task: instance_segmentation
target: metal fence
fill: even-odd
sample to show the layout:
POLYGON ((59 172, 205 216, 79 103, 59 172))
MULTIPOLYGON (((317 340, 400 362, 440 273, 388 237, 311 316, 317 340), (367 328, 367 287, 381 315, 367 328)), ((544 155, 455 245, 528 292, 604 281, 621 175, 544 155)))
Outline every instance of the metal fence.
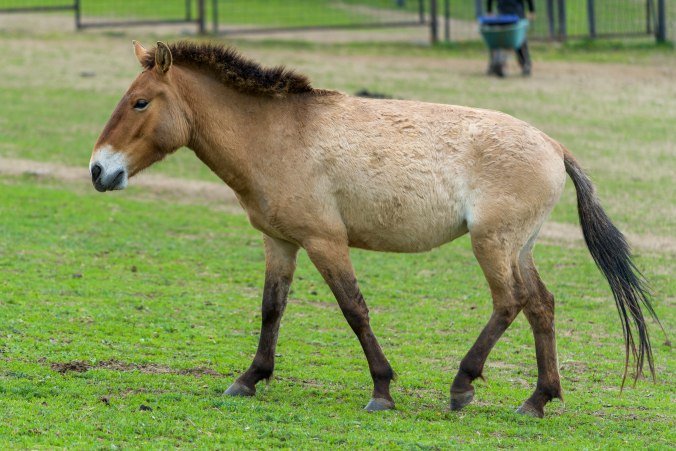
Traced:
POLYGON ((77 25, 78 29, 98 27, 133 26, 164 24, 195 24, 199 32, 205 33, 204 22, 204 0, 148 0, 140 1, 118 0, 76 0, 78 18, 77 25))
POLYGON ((429 22, 428 0, 297 0, 293 1, 277 0, 258 1, 242 0, 211 0, 211 10, 212 32, 220 34, 236 34, 262 32, 267 33, 294 30, 349 28, 402 27, 411 26, 426 26, 429 22))
POLYGON ((0 13, 13 13, 36 12, 74 11, 76 7, 74 0, 0 0, 0 13))
MULTIPOLYGON (((292 30, 320 30, 334 28, 355 28, 414 27, 428 29, 432 41, 480 40, 476 18, 484 13, 487 0, 51 0, 0 0, 0 14, 10 12, 30 12, 69 11, 74 14, 77 28, 167 24, 190 24, 195 26, 197 32, 222 34, 267 33, 292 30)), ((552 39, 620 37, 656 35, 658 41, 673 40, 676 27, 676 0, 534 0, 537 18, 531 25, 528 36, 535 39, 552 39)), ((391 34, 404 32, 392 30, 391 34)))
POLYGON ((135 1, 125 0, 0 0, 0 13, 29 13, 70 12, 74 14, 75 25, 76 29, 82 29, 98 27, 113 27, 170 24, 195 24, 199 32, 205 33, 204 20, 205 16, 204 5, 206 0, 139 0, 135 1))

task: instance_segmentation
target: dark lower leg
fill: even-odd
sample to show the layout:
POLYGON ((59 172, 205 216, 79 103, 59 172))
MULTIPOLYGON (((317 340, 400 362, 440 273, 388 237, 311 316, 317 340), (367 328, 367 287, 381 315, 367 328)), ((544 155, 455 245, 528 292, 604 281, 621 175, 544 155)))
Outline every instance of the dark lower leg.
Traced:
POLYGON ((493 301, 493 314, 472 347, 460 363, 460 367, 451 386, 451 410, 459 410, 472 401, 474 392, 472 381, 482 376, 483 367, 488 356, 493 347, 521 310, 523 306, 523 300, 520 294, 520 278, 515 256, 503 245, 505 238, 495 231, 471 230, 472 245, 473 251, 490 287, 493 301))
POLYGON ((291 280, 276 280, 266 277, 262 308, 262 320, 261 331, 257 351, 252 363, 245 373, 237 379, 237 382, 244 385, 255 393, 255 384, 261 380, 270 378, 274 369, 274 360, 279 328, 281 320, 285 307, 291 280))
POLYGON ((394 377, 394 373, 377 340, 370 326, 369 312, 363 297, 359 289, 349 257, 347 246, 333 243, 321 242, 306 247, 309 256, 331 289, 338 303, 345 318, 358 339, 365 354, 374 385, 372 400, 367 406, 367 410, 377 410, 390 409, 394 407, 389 388, 391 381, 394 377))
POLYGON ((524 74, 530 74, 531 68, 532 65, 528 46, 527 42, 524 41, 523 45, 519 48, 516 51, 518 62, 521 67, 524 74))
POLYGON ((394 373, 377 340, 370 326, 367 306, 355 280, 346 280, 334 282, 337 288, 334 292, 344 315, 348 323, 359 340, 366 357, 374 384, 373 399, 383 399, 393 403, 389 390, 390 382, 394 377, 394 373))
POLYGON ((554 318, 554 298, 542 285, 543 290, 538 298, 530 301, 524 311, 533 331, 535 342, 538 373, 538 381, 534 392, 519 410, 519 412, 539 417, 544 416, 544 405, 554 398, 562 399, 555 335, 554 318))
POLYGON ((504 73, 505 55, 501 49, 490 49, 489 56, 489 62, 488 75, 496 75, 500 77, 504 77, 504 73))
POLYGON ((472 347, 460 363, 460 367, 451 387, 451 406, 452 410, 459 410, 472 400, 474 389, 472 385, 472 381, 482 376, 483 367, 490 352, 503 333, 513 321, 520 309, 515 306, 514 308, 495 310, 487 324, 472 347))
POLYGON ((261 331, 257 351, 252 363, 249 367, 225 393, 232 395, 255 395, 255 385, 261 380, 270 378, 273 372, 276 347, 281 319, 287 303, 287 298, 295 267, 296 246, 266 238, 266 274, 263 294, 261 331))

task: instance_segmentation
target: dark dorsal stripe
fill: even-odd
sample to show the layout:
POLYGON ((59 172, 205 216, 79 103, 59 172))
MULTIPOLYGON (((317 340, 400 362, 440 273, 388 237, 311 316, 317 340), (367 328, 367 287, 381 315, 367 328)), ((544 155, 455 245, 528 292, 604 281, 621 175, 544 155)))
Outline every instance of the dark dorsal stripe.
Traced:
MULTIPOLYGON (((185 66, 192 66, 208 72, 223 83, 240 92, 248 94, 270 97, 280 97, 288 94, 309 93, 315 92, 306 76, 297 73, 282 66, 267 68, 243 56, 235 48, 209 43, 199 44, 185 41, 169 44, 174 64, 185 66)), ((152 69, 155 64, 155 47, 147 53, 144 63, 145 69, 152 69)))

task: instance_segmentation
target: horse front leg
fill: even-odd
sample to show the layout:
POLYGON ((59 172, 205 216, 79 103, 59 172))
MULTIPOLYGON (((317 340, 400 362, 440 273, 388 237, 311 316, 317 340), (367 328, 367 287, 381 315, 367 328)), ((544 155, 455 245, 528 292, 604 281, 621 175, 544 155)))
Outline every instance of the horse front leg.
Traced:
POLYGON ((281 319, 286 306, 288 294, 295 270, 298 247, 293 244, 265 236, 266 271, 262 305, 262 322, 258 348, 252 363, 246 372, 242 375, 226 390, 225 394, 233 396, 253 396, 256 391, 255 385, 262 379, 268 380, 273 373, 275 353, 281 319))
POLYGON ((394 377, 394 373, 377 340, 370 326, 368 309, 359 288, 349 256, 347 243, 318 240, 305 245, 308 255, 321 274, 333 293, 348 323, 358 338, 367 359, 374 386, 372 398, 364 409, 368 411, 388 410, 394 408, 394 402, 390 394, 389 383, 394 377))

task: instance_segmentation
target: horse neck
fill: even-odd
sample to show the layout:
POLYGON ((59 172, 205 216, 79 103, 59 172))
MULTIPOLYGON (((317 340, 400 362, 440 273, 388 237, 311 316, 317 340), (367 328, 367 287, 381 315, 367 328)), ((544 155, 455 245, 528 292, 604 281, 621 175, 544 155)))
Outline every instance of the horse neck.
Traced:
POLYGON ((284 102, 279 99, 261 98, 240 93, 226 86, 207 75, 194 71, 185 69, 180 71, 180 76, 176 77, 182 97, 189 109, 192 127, 191 139, 188 145, 195 153, 198 158, 235 191, 240 194, 246 193, 251 188, 252 166, 260 157, 260 152, 264 151, 265 143, 270 142, 268 138, 272 124, 281 120, 280 109, 284 111, 284 102))

